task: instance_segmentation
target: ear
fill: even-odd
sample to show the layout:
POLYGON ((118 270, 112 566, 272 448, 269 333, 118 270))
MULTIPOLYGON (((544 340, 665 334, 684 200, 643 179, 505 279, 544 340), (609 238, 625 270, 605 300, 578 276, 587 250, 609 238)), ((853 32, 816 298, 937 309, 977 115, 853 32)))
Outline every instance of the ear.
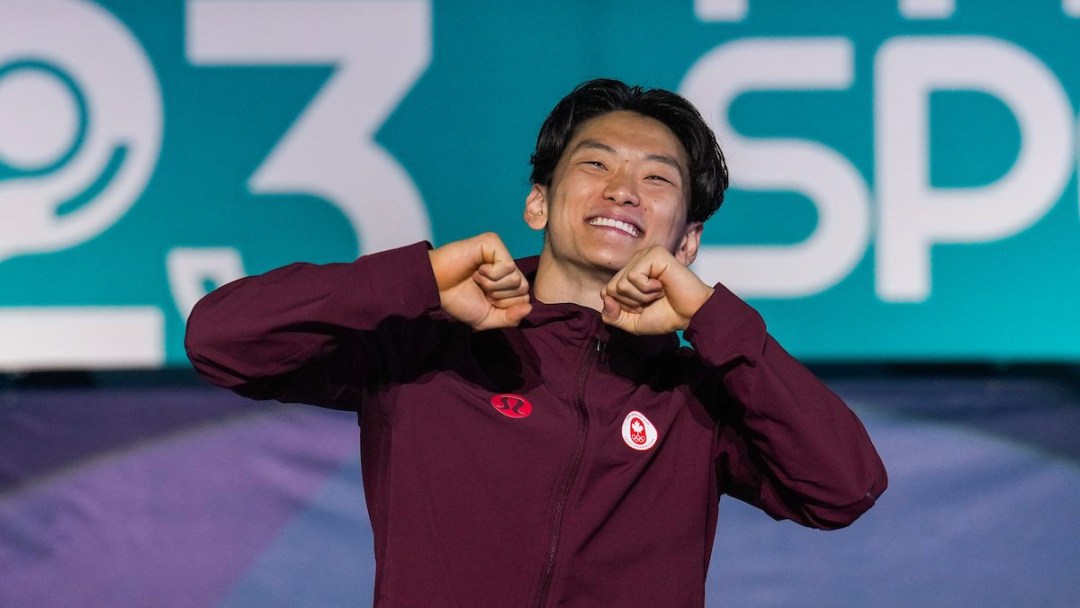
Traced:
POLYGON ((548 220, 547 187, 538 184, 534 184, 526 199, 524 213, 524 217, 525 221, 529 227, 535 230, 542 230, 546 227, 548 220))
POLYGON ((674 252, 675 258, 685 265, 690 266, 696 258, 699 249, 703 226, 703 222, 689 222, 686 226, 683 236, 676 251, 674 252))

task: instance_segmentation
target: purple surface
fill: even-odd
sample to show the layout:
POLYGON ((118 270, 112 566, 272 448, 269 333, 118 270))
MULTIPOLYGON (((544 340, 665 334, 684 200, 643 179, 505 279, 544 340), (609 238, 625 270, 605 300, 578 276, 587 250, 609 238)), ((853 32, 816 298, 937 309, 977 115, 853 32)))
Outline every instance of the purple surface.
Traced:
MULTIPOLYGON (((0 607, 105 606, 355 606, 369 601, 373 563, 358 468, 358 433, 354 414, 247 401, 204 385, 0 389, 0 607)), ((1075 370, 1064 374, 926 373, 886 376, 828 374, 825 380, 859 411, 885 460, 893 482, 878 505, 851 528, 826 534, 775 521, 733 500, 724 498, 708 586, 707 606, 839 606, 1074 605, 1080 586, 1072 571, 1080 556, 1080 378, 1075 370)))
MULTIPOLYGON (((4 606, 39 606, 66 605, 76 597, 80 606, 203 606, 215 604, 297 513, 305 509, 310 498, 345 461, 357 458, 357 430, 349 415, 335 415, 309 408, 263 405, 259 411, 248 410, 242 415, 198 416, 189 424, 174 425, 168 434, 158 425, 141 442, 127 431, 112 445, 94 435, 94 450, 81 450, 87 457, 23 480, 0 494, 0 597, 4 606)), ((117 401, 97 413, 118 408, 163 407, 163 403, 145 405, 157 395, 132 392, 111 397, 117 401)), ((58 429, 64 441, 83 436, 58 429)), ((2 450, 5 460, 18 459, 7 445, 2 450)), ((48 427, 61 422, 51 416, 48 427)))

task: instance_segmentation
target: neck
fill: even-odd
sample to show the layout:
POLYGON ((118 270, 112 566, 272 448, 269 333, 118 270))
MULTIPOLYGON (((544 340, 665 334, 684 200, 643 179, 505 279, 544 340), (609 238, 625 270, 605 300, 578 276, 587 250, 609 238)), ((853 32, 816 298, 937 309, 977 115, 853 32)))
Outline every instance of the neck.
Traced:
POLYGON ((559 263, 546 247, 541 254, 533 284, 533 294, 540 302, 549 304, 562 303, 572 303, 599 311, 602 309, 601 291, 616 273, 602 269, 572 267, 559 263))

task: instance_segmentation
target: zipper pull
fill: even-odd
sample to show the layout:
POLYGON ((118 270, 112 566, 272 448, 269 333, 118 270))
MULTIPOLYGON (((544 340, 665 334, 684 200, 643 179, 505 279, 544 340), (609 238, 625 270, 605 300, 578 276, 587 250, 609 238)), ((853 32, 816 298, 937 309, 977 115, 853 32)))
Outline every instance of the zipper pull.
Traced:
POLYGON ((607 349, 608 343, 598 338, 597 337, 596 344, 596 350, 598 354, 598 361, 603 364, 607 364, 607 349))

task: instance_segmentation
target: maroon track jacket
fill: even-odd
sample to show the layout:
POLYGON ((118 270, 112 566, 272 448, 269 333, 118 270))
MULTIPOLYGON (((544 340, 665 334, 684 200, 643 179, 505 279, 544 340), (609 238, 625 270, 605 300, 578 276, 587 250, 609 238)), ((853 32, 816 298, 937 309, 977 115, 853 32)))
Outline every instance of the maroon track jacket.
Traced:
MULTIPOLYGON (((861 423, 845 405, 768 335, 759 314, 721 285, 693 318, 684 335, 694 348, 680 347, 676 336, 635 337, 603 324, 597 311, 570 304, 539 304, 517 328, 476 332, 442 314, 425 243, 421 243, 339 264, 295 264, 224 286, 203 299, 191 314, 186 343, 190 359, 204 379, 247 396, 358 411, 364 488, 374 534, 376 563, 375 604, 389 606, 701 606, 721 493, 754 504, 772 516, 823 529, 846 526, 874 504, 887 485, 885 470, 861 423)), ((535 271, 536 259, 518 261, 527 276, 535 271)))

